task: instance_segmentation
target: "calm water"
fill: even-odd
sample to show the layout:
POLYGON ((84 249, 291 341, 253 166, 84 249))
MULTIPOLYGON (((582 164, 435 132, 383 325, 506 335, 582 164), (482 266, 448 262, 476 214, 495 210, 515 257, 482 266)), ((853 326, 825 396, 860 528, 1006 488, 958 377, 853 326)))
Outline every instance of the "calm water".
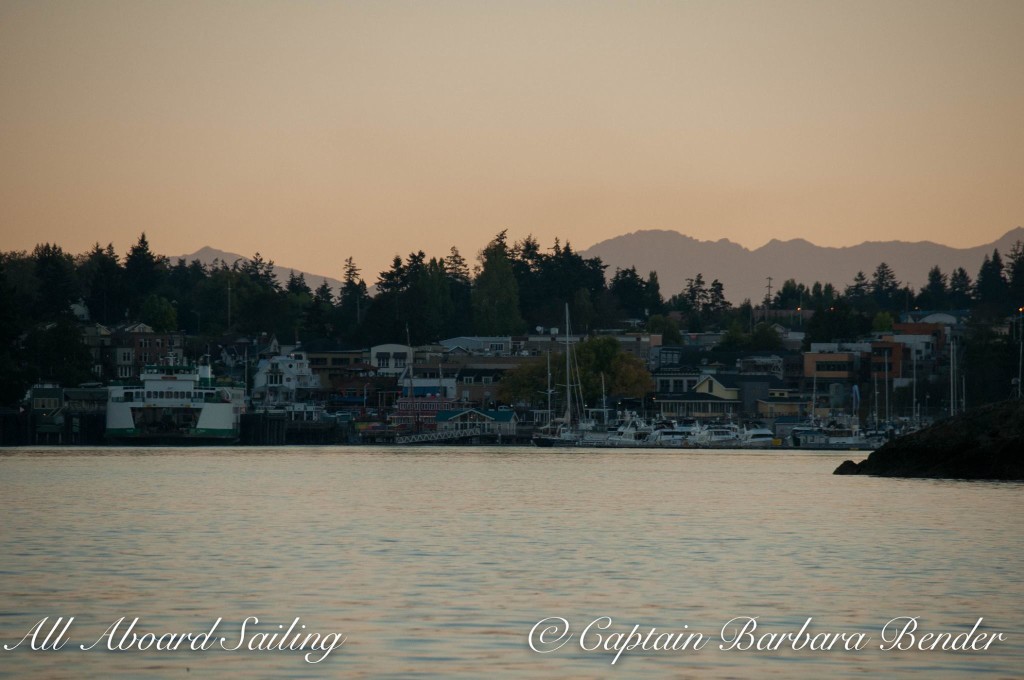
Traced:
POLYGON ((1024 485, 837 477, 829 474, 848 453, 632 452, 546 453, 530 449, 371 449, 333 448, 162 450, 17 450, 0 452, 0 642, 11 646, 46 616, 74 616, 67 647, 59 651, 0 651, 0 677, 459 677, 463 678, 604 677, 1021 677, 1024 663, 1024 485), (185 651, 99 651, 81 651, 121 617, 140 619, 134 634, 201 633, 222 617, 217 633, 235 647, 245 617, 260 618, 247 632, 280 633, 298 616, 309 632, 343 632, 347 641, 318 664, 308 664, 297 651, 185 651), (721 628, 732 617, 758 617, 756 634, 795 632, 812 616, 811 633, 864 632, 872 638, 863 651, 793 651, 720 651, 721 628), (890 618, 919 616, 920 631, 965 633, 983 616, 982 633, 1003 632, 1006 639, 981 652, 879 650, 881 628, 890 618), (582 638, 588 648, 612 632, 701 632, 711 641, 698 651, 629 651, 613 666, 614 651, 580 649, 584 626, 604 615, 612 626, 582 638), (527 639, 535 623, 549 616, 568 620, 572 639, 547 655, 533 652, 527 639))

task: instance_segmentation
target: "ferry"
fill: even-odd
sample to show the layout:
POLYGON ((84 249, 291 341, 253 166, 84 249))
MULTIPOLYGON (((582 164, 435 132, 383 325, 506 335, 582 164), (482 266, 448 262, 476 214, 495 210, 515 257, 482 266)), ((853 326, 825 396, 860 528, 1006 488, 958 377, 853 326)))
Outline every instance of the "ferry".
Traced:
POLYGON ((178 365, 172 356, 165 364, 145 366, 138 382, 131 384, 112 385, 108 389, 106 424, 106 439, 114 443, 173 445, 230 444, 238 441, 240 433, 240 419, 245 410, 245 386, 232 383, 226 384, 214 381, 210 365, 178 365))

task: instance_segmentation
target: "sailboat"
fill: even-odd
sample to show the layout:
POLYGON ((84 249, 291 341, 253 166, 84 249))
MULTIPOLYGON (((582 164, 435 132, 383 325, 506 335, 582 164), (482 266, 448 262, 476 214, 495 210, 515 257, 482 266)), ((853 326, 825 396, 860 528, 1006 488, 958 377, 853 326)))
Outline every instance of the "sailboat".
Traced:
MULTIPOLYGON (((563 418, 558 424, 551 420, 549 406, 549 421, 545 428, 534 434, 532 440, 535 446, 542 447, 555 447, 580 446, 584 436, 580 421, 580 417, 582 413, 582 399, 579 391, 578 368, 575 372, 577 379, 575 383, 572 378, 573 374, 573 360, 570 341, 569 309, 566 303, 565 308, 566 325, 565 330, 566 389, 565 394, 565 410, 563 418), (574 401, 579 403, 574 409, 574 401)), ((549 368, 548 375, 548 395, 552 394, 550 384, 551 374, 549 368)))

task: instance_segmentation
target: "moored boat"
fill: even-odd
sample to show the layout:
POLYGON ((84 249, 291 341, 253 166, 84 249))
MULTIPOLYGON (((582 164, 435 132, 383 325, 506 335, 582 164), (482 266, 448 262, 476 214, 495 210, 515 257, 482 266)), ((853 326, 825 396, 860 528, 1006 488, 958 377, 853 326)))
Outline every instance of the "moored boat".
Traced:
POLYGON ((178 365, 172 357, 166 364, 145 366, 138 382, 109 386, 106 421, 106 439, 111 442, 147 445, 226 444, 237 442, 240 432, 240 417, 245 411, 245 388, 233 383, 225 384, 214 381, 209 365, 178 365))

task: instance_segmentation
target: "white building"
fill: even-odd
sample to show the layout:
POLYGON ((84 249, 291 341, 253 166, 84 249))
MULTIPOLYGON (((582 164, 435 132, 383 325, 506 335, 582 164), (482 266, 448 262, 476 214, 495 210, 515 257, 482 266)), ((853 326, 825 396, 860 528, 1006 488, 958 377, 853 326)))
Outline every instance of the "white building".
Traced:
POLYGON ((312 371, 308 360, 303 352, 298 351, 287 355, 280 355, 261 360, 253 379, 252 397, 254 405, 271 406, 306 401, 321 387, 319 376, 312 371))

